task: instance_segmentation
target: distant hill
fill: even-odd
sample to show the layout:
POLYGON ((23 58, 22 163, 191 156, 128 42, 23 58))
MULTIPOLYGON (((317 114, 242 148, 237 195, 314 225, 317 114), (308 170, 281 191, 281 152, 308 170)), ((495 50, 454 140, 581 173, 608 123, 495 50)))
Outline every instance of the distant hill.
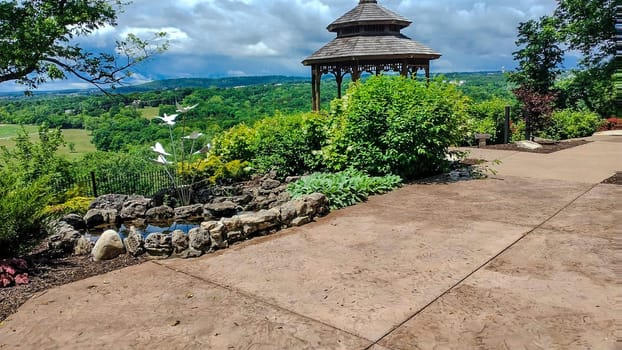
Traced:
POLYGON ((115 93, 121 93, 144 92, 158 90, 165 90, 179 88, 209 88, 213 87, 222 88, 230 88, 243 86, 264 85, 280 84, 287 83, 305 82, 310 80, 310 78, 300 77, 276 76, 251 76, 247 77, 206 78, 186 78, 159 80, 139 85, 121 87, 114 90, 115 93))

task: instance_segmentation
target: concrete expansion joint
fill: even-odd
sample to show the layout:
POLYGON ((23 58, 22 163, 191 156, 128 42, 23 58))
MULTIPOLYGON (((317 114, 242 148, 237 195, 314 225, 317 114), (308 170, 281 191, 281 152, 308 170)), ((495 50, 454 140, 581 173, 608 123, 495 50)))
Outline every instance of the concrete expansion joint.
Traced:
POLYGON ((373 343, 373 340, 367 339, 359 335, 332 325, 325 322, 283 307, 273 303, 265 299, 233 287, 226 285, 183 271, 174 268, 170 266, 161 264, 154 260, 153 263, 176 273, 179 273, 215 287, 220 288, 247 298, 251 299, 268 306, 279 310, 316 323, 321 324, 332 329, 339 331, 360 339, 366 342, 373 343))
POLYGON ((410 316, 397 325, 393 327, 387 332, 363 350, 370 350, 377 345, 383 340, 427 309, 453 290, 455 289, 476 273, 518 244, 520 242, 535 231, 539 229, 557 216, 584 196, 590 192, 600 184, 598 183, 593 185, 579 194, 565 205, 543 221, 521 236, 498 253, 473 270, 460 280, 440 294, 427 304, 421 308, 417 310, 410 316))

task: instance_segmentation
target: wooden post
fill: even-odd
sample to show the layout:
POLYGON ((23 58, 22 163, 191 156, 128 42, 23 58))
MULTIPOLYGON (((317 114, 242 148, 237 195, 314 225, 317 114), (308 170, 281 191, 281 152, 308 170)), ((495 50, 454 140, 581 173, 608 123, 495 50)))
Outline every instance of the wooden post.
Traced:
POLYGON ((92 185, 93 191, 93 193, 94 197, 98 197, 97 189, 96 178, 95 173, 92 171, 90 172, 92 185))
POLYGON ((319 66, 313 64, 312 69, 312 110, 316 112, 320 110, 320 104, 321 94, 320 90, 321 76, 319 66))
POLYGON ((430 80, 430 68, 429 64, 427 65, 424 66, 424 67, 426 79, 427 84, 429 84, 430 80))
POLYGON ((335 76, 337 84, 338 91, 336 92, 338 93, 337 98, 339 98, 339 100, 342 96, 342 86, 343 74, 340 69, 339 71, 335 73, 335 76))
POLYGON ((510 134, 509 136, 510 130, 510 117, 511 107, 506 105, 505 110, 504 130, 504 144, 508 144, 510 139, 510 134))

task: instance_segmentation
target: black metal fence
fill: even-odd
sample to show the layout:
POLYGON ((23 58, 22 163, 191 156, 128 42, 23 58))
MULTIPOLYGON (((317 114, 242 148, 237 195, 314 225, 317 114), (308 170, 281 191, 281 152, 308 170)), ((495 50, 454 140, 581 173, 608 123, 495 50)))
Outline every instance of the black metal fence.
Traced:
MULTIPOLYGON (((161 190, 174 187, 174 183, 171 175, 165 170, 159 170, 157 171, 138 173, 99 173, 91 172, 89 175, 65 178, 60 178, 53 181, 53 188, 56 193, 62 193, 71 190, 76 190, 83 195, 95 197, 105 194, 119 194, 152 196, 161 190)), ((179 186, 179 181, 175 180, 179 186)))

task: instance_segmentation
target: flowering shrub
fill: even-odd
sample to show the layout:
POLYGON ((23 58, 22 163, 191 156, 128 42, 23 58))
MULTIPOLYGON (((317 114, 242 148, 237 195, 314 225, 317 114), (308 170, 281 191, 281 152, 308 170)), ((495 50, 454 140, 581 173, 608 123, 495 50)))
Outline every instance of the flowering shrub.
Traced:
POLYGON ((21 285, 29 283, 27 270, 27 264, 25 260, 13 258, 14 259, 0 260, 0 288, 8 287, 14 285, 21 285))

